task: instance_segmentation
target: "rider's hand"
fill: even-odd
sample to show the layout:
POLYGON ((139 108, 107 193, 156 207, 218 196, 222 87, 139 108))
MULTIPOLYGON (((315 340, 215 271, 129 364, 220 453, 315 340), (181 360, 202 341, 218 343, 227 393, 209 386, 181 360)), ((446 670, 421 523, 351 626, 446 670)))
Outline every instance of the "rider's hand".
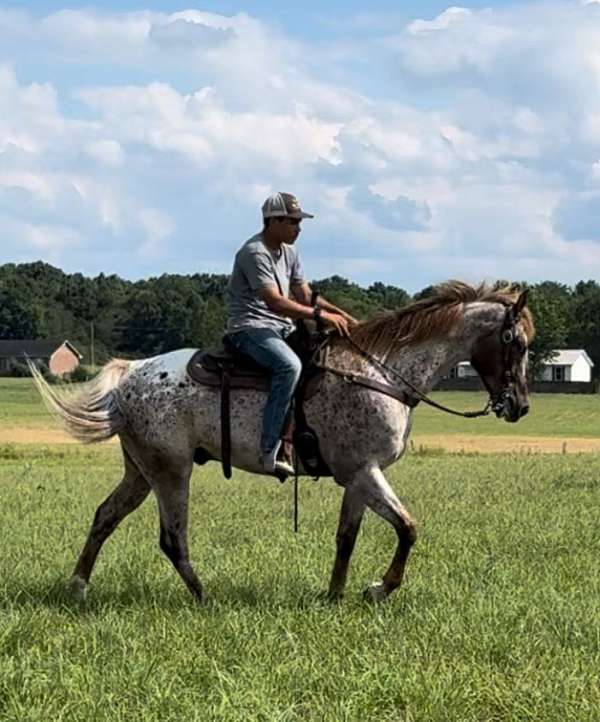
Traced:
POLYGON ((342 312, 343 317, 345 318, 348 323, 349 327, 351 328, 358 325, 359 321, 349 314, 345 312, 342 312))
POLYGON ((320 317, 325 324, 334 328, 336 332, 343 336, 349 336, 349 322, 345 317, 340 314, 322 310, 320 317))

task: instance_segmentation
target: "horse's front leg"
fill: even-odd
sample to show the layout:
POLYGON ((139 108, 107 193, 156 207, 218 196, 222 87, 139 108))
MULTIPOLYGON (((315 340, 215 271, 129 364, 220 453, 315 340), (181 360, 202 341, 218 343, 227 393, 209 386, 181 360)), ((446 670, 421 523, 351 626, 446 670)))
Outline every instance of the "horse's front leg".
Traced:
POLYGON ((332 600, 339 599, 343 594, 345 586, 349 564, 365 509, 365 504, 362 498, 360 490, 351 484, 345 488, 336 538, 337 550, 329 588, 329 596, 332 600))
POLYGON ((397 547, 391 563, 382 580, 371 585, 365 592, 365 596, 377 601, 385 599, 392 592, 401 585, 408 556, 412 547, 416 540, 416 524, 408 512, 403 506, 377 465, 364 469, 357 481, 363 500, 370 509, 390 523, 395 529, 398 539, 397 547))

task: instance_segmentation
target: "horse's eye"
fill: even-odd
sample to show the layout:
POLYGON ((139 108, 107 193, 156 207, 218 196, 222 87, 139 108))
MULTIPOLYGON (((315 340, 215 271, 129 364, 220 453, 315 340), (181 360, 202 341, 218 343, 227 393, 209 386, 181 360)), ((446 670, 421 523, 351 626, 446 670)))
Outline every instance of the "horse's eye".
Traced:
POLYGON ((510 329, 505 329, 502 333, 502 341, 504 344, 508 344, 512 343, 514 336, 513 331, 510 329))

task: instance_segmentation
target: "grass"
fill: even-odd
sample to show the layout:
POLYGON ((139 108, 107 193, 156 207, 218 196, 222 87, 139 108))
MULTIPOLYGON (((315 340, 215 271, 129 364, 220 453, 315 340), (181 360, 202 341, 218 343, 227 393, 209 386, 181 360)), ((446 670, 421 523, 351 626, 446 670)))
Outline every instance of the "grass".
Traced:
POLYGON ((0 426, 41 427, 47 426, 52 420, 30 378, 6 378, 0 377, 0 426))
MULTIPOLYGON (((477 419, 463 419, 445 414, 421 403, 416 411, 413 433, 420 435, 457 434, 540 436, 593 438, 600 434, 600 395, 538 394, 531 397, 531 413, 516 425, 500 422, 493 416, 477 419)), ((47 428, 53 423, 30 379, 12 379, 0 378, 0 426, 18 426, 22 428, 47 428)), ((484 393, 470 392, 438 392, 432 394, 432 398, 455 409, 464 410, 482 409, 488 399, 484 393)))
POLYGON ((387 476, 420 523, 420 539, 410 559, 405 587, 386 604, 375 608, 362 602, 360 588, 383 572, 393 553, 394 535, 385 523, 370 514, 360 534, 346 599, 334 607, 320 597, 330 570, 341 491, 330 481, 301 480, 300 535, 291 529, 292 486, 236 472, 232 481, 222 480, 215 464, 194 472, 191 508, 191 551, 207 595, 206 603, 197 608, 157 546, 157 512, 152 498, 119 528, 101 553, 86 606, 74 605, 64 588, 96 507, 120 476, 120 464, 115 447, 46 449, 20 445, 0 460, 0 523, 4 541, 0 564, 0 721, 307 720, 420 720, 427 721, 599 720, 600 701, 600 517, 600 456, 484 456, 412 454, 393 468, 387 476))
MULTIPOLYGON (((157 510, 152 498, 121 525, 102 551, 85 605, 72 601, 65 587, 96 508, 120 478, 121 462, 116 445, 95 446, 0 444, 0 524, 4 546, 0 558, 0 722, 249 721, 508 722, 513 720, 586 722, 600 719, 600 516, 600 455, 502 455, 450 454, 430 449, 410 454, 386 474, 419 523, 419 541, 410 559, 405 585, 388 603, 375 607, 362 602, 361 588, 381 575, 390 561, 396 539, 387 524, 369 513, 358 540, 346 597, 339 605, 329 605, 323 597, 331 567, 341 492, 330 480, 301 480, 300 534, 292 534, 292 486, 235 471, 233 480, 224 481, 216 464, 195 470, 192 487, 190 537, 192 559, 205 586, 206 602, 197 608, 158 546, 157 510)), ((533 396, 531 415, 515 426, 490 419, 463 421, 420 406, 416 414, 416 434, 519 434, 535 436, 598 436, 598 396, 533 396)), ((0 380, 0 427, 48 428, 51 422, 29 380, 0 380)), ((483 394, 447 392, 434 397, 459 409, 483 406, 483 394)))
MULTIPOLYGON (((498 421, 494 415, 475 419, 463 419, 459 417, 450 416, 423 404, 419 405, 415 413, 413 433, 420 434, 477 434, 495 436, 517 435, 523 436, 572 437, 594 438, 600 436, 600 394, 531 394, 530 399, 530 410, 529 415, 520 420, 517 425, 498 421)), ((468 392, 450 391, 431 394, 433 399, 454 409, 461 410, 476 410, 484 408, 488 396, 483 392, 468 392)))

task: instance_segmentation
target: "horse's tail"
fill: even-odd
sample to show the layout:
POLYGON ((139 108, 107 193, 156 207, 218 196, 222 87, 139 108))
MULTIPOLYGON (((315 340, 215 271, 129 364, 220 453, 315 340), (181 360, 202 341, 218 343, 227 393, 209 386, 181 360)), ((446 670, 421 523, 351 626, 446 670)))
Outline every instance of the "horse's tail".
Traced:
POLYGON ((110 439, 124 428, 126 421, 118 403, 116 391, 122 379, 129 369, 131 362, 120 359, 114 359, 104 366, 100 373, 79 392, 74 394, 59 392, 51 387, 46 381, 35 364, 28 360, 29 369, 46 406, 51 413, 59 417, 69 434, 83 443, 93 443, 110 439))

